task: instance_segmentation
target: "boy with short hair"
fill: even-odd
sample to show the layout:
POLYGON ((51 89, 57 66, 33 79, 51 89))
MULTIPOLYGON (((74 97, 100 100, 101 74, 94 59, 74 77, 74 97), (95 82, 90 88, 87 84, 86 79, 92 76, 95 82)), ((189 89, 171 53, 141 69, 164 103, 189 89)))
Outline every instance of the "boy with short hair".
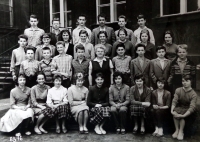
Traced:
POLYGON ((45 33, 43 29, 38 28, 37 26, 39 22, 38 17, 35 15, 30 15, 30 19, 29 22, 31 26, 30 28, 25 29, 24 33, 28 38, 28 45, 30 45, 34 47, 35 47, 41 43, 40 39, 41 35, 43 35, 45 33))
POLYGON ((10 72, 11 72, 13 77, 13 81, 16 81, 17 77, 19 74, 20 66, 21 62, 25 60, 26 58, 25 51, 28 39, 29 38, 25 35, 22 34, 18 36, 18 41, 19 47, 13 50, 12 53, 10 68, 10 72))
MULTIPOLYGON (((171 61, 165 58, 166 50, 167 49, 163 46, 158 46, 156 49, 156 53, 158 57, 155 59, 151 60, 150 65, 150 72, 152 80, 152 85, 155 90, 156 86, 156 82, 158 78, 163 77, 165 80, 166 83, 169 77, 170 71, 171 61)), ((164 86, 167 88, 168 90, 168 86, 164 86)))
POLYGON ((44 47, 48 47, 51 51, 51 56, 54 57, 55 56, 56 48, 54 45, 50 45, 51 37, 52 36, 48 33, 45 33, 45 34, 41 36, 41 38, 42 44, 37 46, 36 45, 35 60, 41 61, 43 58, 43 49, 44 47))
POLYGON ((76 49, 77 59, 73 59, 72 63, 72 67, 73 75, 75 75, 77 73, 83 73, 84 77, 84 81, 85 80, 83 85, 88 88, 89 86, 88 76, 89 66, 89 62, 90 60, 86 58, 85 57, 85 49, 83 45, 81 44, 80 44, 76 46, 76 49))
POLYGON ((140 34, 143 29, 147 29, 149 32, 150 38, 150 42, 155 45, 155 39, 153 33, 153 31, 145 26, 146 20, 144 16, 145 15, 140 14, 140 16, 139 14, 137 18, 138 22, 138 26, 139 25, 138 29, 134 31, 134 34, 136 38, 136 45, 139 43, 141 43, 140 36, 140 34))
POLYGON ((50 44, 56 46, 57 41, 59 41, 60 32, 61 32, 59 28, 60 28, 60 18, 54 17, 52 21, 52 31, 50 32, 51 38, 50 44))
POLYGON ((73 41, 74 46, 75 44, 79 43, 80 40, 79 33, 82 29, 83 30, 87 31, 88 35, 87 43, 88 42, 90 42, 91 38, 91 30, 85 26, 86 21, 86 17, 83 13, 81 16, 80 14, 77 20, 77 21, 79 25, 78 24, 77 28, 74 29, 72 33, 73 41))
MULTIPOLYGON (((126 16, 122 15, 121 14, 118 18, 118 24, 120 28, 120 29, 124 29, 128 32, 127 33, 126 39, 132 42, 133 46, 134 45, 136 44, 136 38, 132 30, 125 27, 126 23, 127 25, 126 16)), ((118 34, 119 30, 117 30, 116 32, 115 30, 115 34, 117 41, 119 39, 118 34)))
POLYGON ((116 72, 119 72, 123 74, 124 78, 124 83, 130 86, 131 85, 130 82, 130 65, 131 57, 127 55, 125 55, 125 45, 123 43, 119 43, 116 47, 117 56, 115 56, 112 60, 114 68, 115 73, 116 72))
POLYGON ((26 86, 31 87, 35 85, 36 85, 37 76, 37 72, 38 73, 40 69, 39 66, 39 62, 36 60, 34 60, 34 49, 30 47, 27 47, 25 51, 26 51, 26 55, 27 59, 23 61, 22 62, 20 68, 19 74, 24 74, 26 78, 26 86))
POLYGON ((145 59, 144 53, 145 55, 145 50, 146 46, 145 45, 140 43, 141 44, 137 44, 135 48, 137 54, 138 54, 137 58, 136 58, 131 61, 131 65, 129 66, 131 66, 130 71, 131 69, 131 79, 132 81, 130 82, 134 83, 134 78, 136 74, 143 74, 145 80, 145 84, 149 87, 150 87, 150 72, 149 74, 150 68, 150 60, 146 58, 145 59))
POLYGON ((112 46, 116 40, 115 34, 113 28, 109 27, 105 25, 106 21, 106 16, 102 13, 100 14, 99 14, 97 18, 98 18, 99 27, 98 27, 94 29, 93 29, 91 37, 91 43, 94 45, 98 44, 99 42, 100 44, 100 39, 98 37, 99 32, 102 31, 106 31, 108 36, 107 39, 107 43, 111 44, 112 46))
POLYGON ((52 74, 57 75, 58 75, 62 76, 63 80, 62 83, 63 87, 67 87, 66 88, 70 87, 71 83, 72 71, 71 62, 72 64, 72 56, 67 54, 65 54, 64 50, 65 46, 63 41, 58 41, 56 44, 57 50, 59 54, 60 55, 58 55, 53 58, 51 68, 52 74))
POLYGON ((42 48, 43 59, 40 61, 39 66, 40 64, 40 69, 41 71, 45 76, 46 77, 45 84, 50 85, 48 86, 53 87, 53 76, 51 70, 52 60, 51 55, 51 51, 49 47, 46 47, 42 48))

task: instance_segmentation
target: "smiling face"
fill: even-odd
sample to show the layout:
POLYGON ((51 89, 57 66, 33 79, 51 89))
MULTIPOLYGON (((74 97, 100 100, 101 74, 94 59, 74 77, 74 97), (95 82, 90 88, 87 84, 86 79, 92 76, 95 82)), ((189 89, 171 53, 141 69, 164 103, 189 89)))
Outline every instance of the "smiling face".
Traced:
POLYGON ((34 27, 38 25, 38 20, 35 18, 30 18, 29 22, 32 27, 34 27))
POLYGON ((82 59, 84 58, 85 52, 84 50, 78 49, 77 52, 77 58, 82 59))
POLYGON ((60 53, 58 54, 62 54, 64 51, 64 46, 62 44, 58 44, 60 45, 57 45, 57 51, 60 53))
POLYGON ((123 56, 125 53, 125 49, 122 47, 118 47, 117 49, 117 53, 119 56, 123 56))
POLYGON ((122 28, 124 28, 126 24, 126 22, 124 18, 119 18, 118 25, 122 28))
POLYGON ((82 79, 77 79, 76 82, 76 86, 81 87, 83 86, 84 80, 82 79))
POLYGON ((146 22, 147 21, 143 18, 139 19, 138 20, 138 24, 140 27, 144 27, 146 22))
POLYGON ((97 77, 95 80, 95 81, 97 85, 97 86, 101 87, 103 85, 104 79, 100 77, 97 77))
POLYGON ((117 76, 116 78, 115 76, 115 81, 116 85, 121 85, 122 83, 122 77, 121 76, 117 76))
POLYGON ((66 32, 65 31, 62 35, 63 41, 68 42, 69 40, 69 34, 66 32))
POLYGON ((23 76, 19 76, 18 81, 18 85, 21 86, 25 86, 26 80, 23 76))
POLYGON ((45 81, 44 75, 40 74, 37 76, 37 81, 39 85, 43 85, 45 81))
POLYGON ((165 43, 168 44, 172 44, 172 38, 170 34, 165 34, 165 43))
POLYGON ((97 48, 96 53, 97 57, 101 58, 104 57, 105 53, 104 49, 100 48, 97 48))
POLYGON ((136 79, 135 82, 138 88, 139 88, 143 87, 144 81, 141 79, 136 79))
POLYGON ((126 37, 126 35, 124 31, 119 31, 119 38, 121 41, 125 41, 126 37))
POLYGON ((143 57, 145 52, 144 47, 138 47, 136 51, 136 53, 139 55, 137 56, 143 57))
POLYGON ((77 21, 78 21, 79 25, 81 26, 85 26, 86 20, 87 19, 83 16, 80 16, 77 21))
POLYGON ((141 37, 141 41, 144 43, 146 43, 148 41, 148 37, 147 33, 142 33, 141 37))
POLYGON ((188 88, 191 87, 191 80, 188 80, 182 79, 182 83, 184 88, 188 88))
POLYGON ((106 37, 104 33, 101 33, 99 36, 99 38, 101 42, 105 42, 106 41, 106 37))
POLYGON ((18 40, 19 46, 24 48, 27 44, 27 40, 23 38, 21 38, 18 40))
POLYGON ((34 51, 32 50, 27 50, 26 53, 26 57, 30 60, 32 60, 34 57, 34 51))
POLYGON ((60 87, 62 82, 60 78, 56 78, 54 81, 54 85, 57 89, 58 88, 60 87))
POLYGON ((188 53, 187 52, 185 49, 179 48, 178 49, 178 53, 177 54, 180 59, 185 59, 186 58, 188 53))
POLYGON ((161 49, 156 52, 158 53, 156 53, 159 58, 164 58, 164 57, 166 53, 164 49, 161 49))
POLYGON ((87 38, 87 35, 85 34, 80 34, 80 38, 82 43, 85 43, 87 38))

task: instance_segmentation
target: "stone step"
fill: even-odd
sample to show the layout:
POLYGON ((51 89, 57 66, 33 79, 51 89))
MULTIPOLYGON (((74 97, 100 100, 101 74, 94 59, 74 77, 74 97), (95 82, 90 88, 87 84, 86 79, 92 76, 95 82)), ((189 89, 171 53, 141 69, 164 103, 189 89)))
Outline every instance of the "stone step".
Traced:
POLYGON ((5 63, 0 63, 0 66, 3 67, 10 67, 10 62, 3 62, 5 63))
POLYGON ((11 72, 1 71, 0 72, 0 76, 11 76, 11 72))
POLYGON ((10 70, 10 66, 4 67, 4 66, 0 68, 0 71, 4 71, 9 72, 10 70))
POLYGON ((5 76, 0 76, 0 83, 3 82, 8 82, 8 83, 13 81, 11 80, 13 80, 11 76, 3 77, 5 76))

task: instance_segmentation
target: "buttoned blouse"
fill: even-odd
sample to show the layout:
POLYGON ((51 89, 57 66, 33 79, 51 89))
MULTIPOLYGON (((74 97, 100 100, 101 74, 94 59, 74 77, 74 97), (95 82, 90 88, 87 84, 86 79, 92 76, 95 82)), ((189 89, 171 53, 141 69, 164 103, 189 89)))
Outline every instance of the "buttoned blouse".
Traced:
POLYGON ((47 95, 47 99, 46 103, 49 104, 59 104, 63 102, 67 102, 66 103, 68 102, 67 95, 67 88, 66 88, 61 85, 59 88, 53 87, 50 89, 49 90, 47 95))
POLYGON ((115 85, 112 85, 109 89, 109 100, 111 105, 114 105, 116 103, 121 103, 125 106, 129 104, 130 100, 130 89, 128 85, 124 84, 122 84, 121 88, 119 88, 115 85))

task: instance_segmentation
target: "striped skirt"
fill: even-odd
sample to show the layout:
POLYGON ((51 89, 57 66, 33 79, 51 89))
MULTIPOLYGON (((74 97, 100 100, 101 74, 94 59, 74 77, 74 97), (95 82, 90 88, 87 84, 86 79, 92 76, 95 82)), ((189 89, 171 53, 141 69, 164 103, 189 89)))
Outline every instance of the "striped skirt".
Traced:
POLYGON ((42 113, 46 116, 50 117, 51 118, 55 116, 59 118, 58 119, 64 118, 69 119, 71 117, 71 113, 69 104, 64 104, 66 105, 61 105, 54 109, 51 109, 53 108, 47 106, 43 111, 42 109, 42 113))
POLYGON ((141 105, 134 105, 130 106, 130 108, 131 116, 141 116, 145 117, 146 116, 145 113, 145 107, 144 107, 141 105))
POLYGON ((103 121, 104 117, 110 117, 110 107, 93 107, 92 109, 91 107, 90 114, 90 122, 95 125, 99 124, 103 121))

